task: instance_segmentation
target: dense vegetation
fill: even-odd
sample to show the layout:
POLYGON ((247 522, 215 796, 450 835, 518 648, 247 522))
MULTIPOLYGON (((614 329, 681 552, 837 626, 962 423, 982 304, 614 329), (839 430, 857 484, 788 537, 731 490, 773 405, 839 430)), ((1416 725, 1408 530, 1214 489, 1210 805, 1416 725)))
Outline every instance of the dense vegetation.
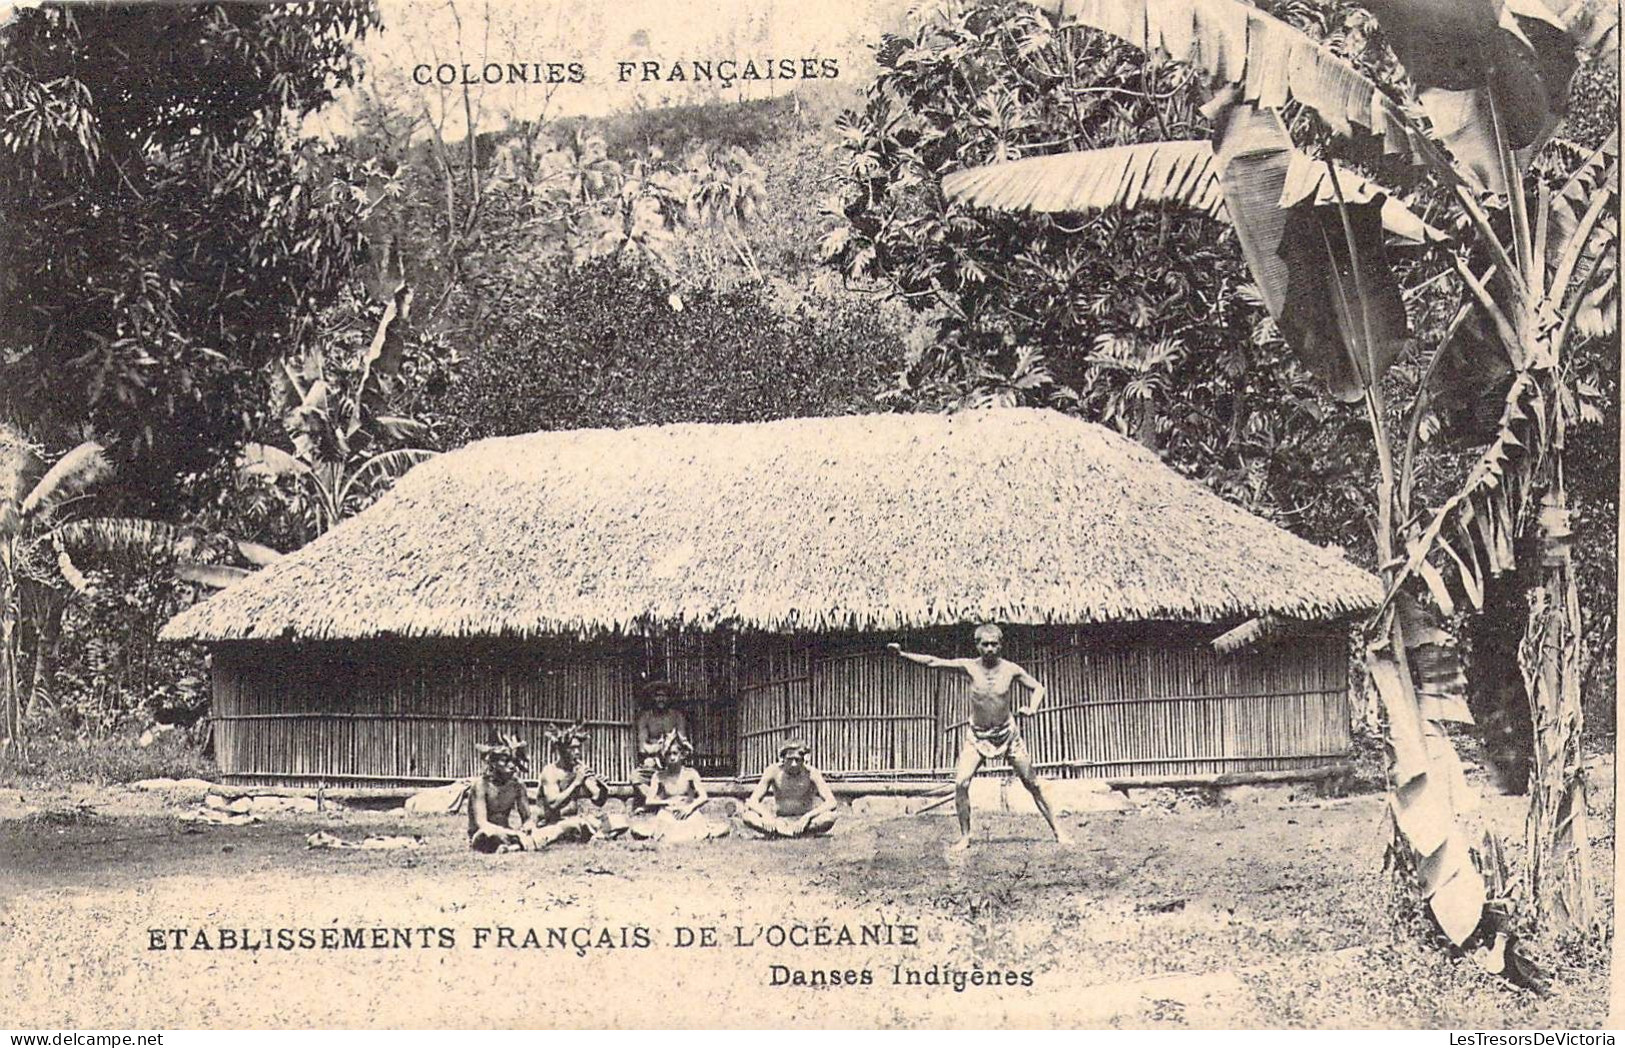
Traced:
MULTIPOLYGON (((109 448, 118 476, 72 512, 154 516, 199 534, 290 550, 374 497, 408 457, 491 435, 558 427, 752 419, 999 402, 1046 404, 1114 426, 1219 493, 1307 537, 1376 563, 1368 494, 1376 467, 1361 408, 1331 398, 1294 357, 1260 303, 1227 224, 1192 214, 1009 215, 948 205, 939 181, 955 169, 1011 157, 1209 134, 1195 77, 1092 32, 1058 31, 1030 6, 1004 2, 952 6, 881 43, 876 80, 748 105, 714 104, 538 122, 467 136, 453 95, 440 113, 364 80, 352 129, 335 141, 299 138, 298 120, 358 78, 353 42, 379 26, 369 9, 31 8, 0 30, 0 233, 15 249, 0 290, 0 417, 47 463, 89 435, 109 448), (356 389, 375 330, 387 320, 398 365, 375 389, 356 389), (297 468, 319 462, 349 478, 382 456, 396 456, 336 502, 297 468), (347 412, 360 423, 340 444, 323 422, 347 412)), ((95 730, 203 700, 195 654, 183 666, 149 643, 156 622, 203 591, 173 578, 174 549, 84 558, 99 584, 86 596, 49 571, 51 551, 40 568, 70 625, 46 705, 95 730)), ((1582 593, 1599 674, 1611 670, 1618 363, 1596 340, 1580 359, 1605 423, 1569 435, 1582 593)), ((1350 9, 1280 2, 1275 13, 1366 58, 1387 53, 1369 19, 1350 9)), ((1449 318, 1439 256, 1401 258, 1418 346, 1430 345, 1449 318)), ((1618 86, 1590 71, 1562 134, 1593 146, 1613 119, 1618 86)), ((1440 497, 1468 451, 1439 439, 1423 451, 1417 503, 1440 497)), ((56 630, 19 625, 19 679, 28 681, 56 630)), ((1394 404, 1418 384, 1427 359, 1413 350, 1389 372, 1394 404)), ((255 563, 221 544, 210 566, 247 571, 255 563)))

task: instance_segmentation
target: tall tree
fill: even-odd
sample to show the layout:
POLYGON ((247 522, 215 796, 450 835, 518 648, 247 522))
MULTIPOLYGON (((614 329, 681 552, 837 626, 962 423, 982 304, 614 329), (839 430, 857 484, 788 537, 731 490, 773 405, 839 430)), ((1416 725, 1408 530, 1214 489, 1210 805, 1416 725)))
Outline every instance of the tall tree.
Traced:
POLYGON ((352 44, 377 21, 370 4, 299 5, 49 5, 18 11, 0 30, 0 237, 8 251, 0 291, 0 409, 33 429, 67 433, 89 422, 119 460, 124 488, 159 502, 181 496, 179 481, 234 451, 258 402, 257 369, 306 341, 316 309, 361 258, 360 205, 366 176, 337 153, 298 138, 299 121, 357 78, 352 44))
MULTIPOLYGON (((1617 313, 1617 228, 1617 137, 1555 180, 1528 177, 1529 165, 1556 127, 1578 59, 1617 49, 1618 8, 1600 2, 1441 5, 1427 0, 1369 0, 1432 126, 1416 122, 1397 99, 1334 51, 1262 11, 1232 0, 1064 0, 1047 5, 1063 23, 1089 26, 1202 70, 1212 89, 1213 143, 1186 141, 1024 160, 951 176, 943 186, 950 197, 998 207, 1071 212, 1168 204, 1211 208, 1217 193, 1269 310, 1296 352, 1336 393, 1365 403, 1380 466, 1376 505, 1379 564, 1389 590, 1366 661, 1385 706, 1394 751, 1395 821, 1435 919, 1454 943, 1465 943, 1485 927, 1487 890, 1455 817, 1461 770, 1441 723, 1468 718, 1447 636, 1436 623, 1459 606, 1483 607, 1493 577, 1517 571, 1529 606, 1518 655, 1537 745, 1527 837, 1527 884, 1547 931, 1589 933, 1594 907, 1587 858, 1586 809, 1579 749, 1579 627, 1563 449, 1581 407, 1571 372, 1575 347, 1617 313), (1304 112, 1322 121, 1330 149, 1376 143, 1387 158, 1418 170, 1454 204, 1462 234, 1450 245, 1461 301, 1402 437, 1390 431, 1381 379, 1410 333, 1382 232, 1404 223, 1396 193, 1295 145, 1286 120, 1304 112), (1482 374, 1499 366, 1511 375, 1492 438, 1452 495, 1430 511, 1411 505, 1415 456, 1427 405, 1483 393, 1482 374)), ((1510 955, 1499 934, 1478 956, 1493 968, 1510 955)))

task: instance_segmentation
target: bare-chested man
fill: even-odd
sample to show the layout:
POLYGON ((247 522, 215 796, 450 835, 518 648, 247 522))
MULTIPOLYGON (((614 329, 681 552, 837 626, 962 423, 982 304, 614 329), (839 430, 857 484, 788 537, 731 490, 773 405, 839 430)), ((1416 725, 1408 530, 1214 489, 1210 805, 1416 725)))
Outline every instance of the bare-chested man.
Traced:
POLYGON ((746 802, 741 822, 765 836, 790 838, 823 835, 831 831, 836 821, 837 801, 821 773, 807 762, 808 747, 800 739, 791 739, 780 748, 780 760, 767 768, 758 784, 746 802), (773 811, 768 811, 767 800, 771 792, 773 811))
POLYGON ((1068 843, 1068 838, 1056 823, 1041 781, 1037 778, 1015 720, 1015 715, 1029 716, 1036 713, 1045 695, 1045 687, 1018 665, 1001 658, 1002 632, 996 625, 985 624, 977 628, 974 635, 979 654, 977 658, 946 659, 903 651, 898 643, 887 646, 904 658, 930 668, 967 672, 971 679, 970 737, 961 752, 955 771, 955 805, 961 834, 951 850, 967 850, 971 844, 969 785, 985 759, 1006 756, 1059 843, 1068 843), (1012 709, 1011 686, 1018 682, 1031 692, 1026 705, 1012 709))
POLYGON ((577 726, 549 735, 555 759, 543 769, 539 780, 543 827, 535 833, 538 843, 548 844, 558 841, 590 841, 601 832, 625 832, 625 820, 606 820, 601 812, 585 813, 586 803, 601 809, 609 795, 608 787, 589 767, 583 757, 586 733, 577 726))
POLYGON ((654 772, 650 784, 637 788, 637 800, 645 815, 631 821, 631 832, 634 837, 672 841, 689 841, 727 836, 731 828, 726 820, 708 818, 696 813, 708 802, 709 796, 697 770, 685 764, 693 748, 680 733, 673 731, 667 737, 660 755, 661 766, 654 772))
POLYGON ((635 721, 635 732, 639 750, 640 764, 638 773, 641 781, 647 784, 662 764, 662 753, 668 737, 674 732, 687 739, 689 733, 686 715, 674 706, 675 690, 669 683, 658 681, 648 685, 644 695, 645 707, 639 712, 635 721))
POLYGON ((521 850, 535 846, 533 836, 536 829, 536 817, 529 803, 525 786, 517 774, 529 769, 525 744, 512 737, 505 737, 496 745, 477 745, 476 750, 485 762, 485 773, 470 785, 468 797, 468 831, 471 848, 486 853, 508 850, 521 850), (512 817, 517 812, 522 823, 517 830, 512 827, 512 817))

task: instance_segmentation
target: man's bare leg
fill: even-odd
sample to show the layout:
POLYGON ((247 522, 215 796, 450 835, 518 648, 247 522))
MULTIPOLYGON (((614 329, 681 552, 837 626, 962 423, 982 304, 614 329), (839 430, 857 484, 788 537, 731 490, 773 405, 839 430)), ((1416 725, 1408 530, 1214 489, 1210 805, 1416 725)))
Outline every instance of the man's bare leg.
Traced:
POLYGON ((740 820, 743 825, 769 838, 777 836, 777 831, 771 820, 750 809, 746 809, 740 815, 740 820))
POLYGON ((1063 844, 1071 843, 1069 838, 1057 824, 1041 781, 1037 776, 1029 760, 1025 757, 1019 757, 1012 754, 1010 761, 1020 780, 1032 796, 1036 807, 1047 823, 1056 841, 1063 844))
POLYGON ((837 820, 836 812, 826 812, 811 819, 802 835, 810 837, 824 835, 831 831, 837 820))
POLYGON ((962 750, 955 771, 955 807, 961 836, 950 846, 950 851, 967 851, 971 844, 971 828, 970 785, 977 771, 983 762, 983 758, 972 744, 967 743, 962 750))

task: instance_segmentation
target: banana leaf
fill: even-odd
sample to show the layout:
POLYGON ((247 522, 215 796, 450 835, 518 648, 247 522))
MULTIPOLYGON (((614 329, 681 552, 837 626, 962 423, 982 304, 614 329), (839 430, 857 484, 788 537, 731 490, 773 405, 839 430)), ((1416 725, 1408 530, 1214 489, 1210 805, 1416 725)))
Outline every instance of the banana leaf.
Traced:
POLYGON ((1236 85, 1241 101, 1276 109, 1293 100, 1315 111, 1335 132, 1347 136, 1367 134, 1381 138, 1384 152, 1424 163, 1437 152, 1392 99, 1349 62, 1286 23, 1237 0, 1040 0, 1038 7, 1051 13, 1061 25, 1084 25, 1107 32, 1147 52, 1161 54, 1204 70, 1212 83, 1236 85))
POLYGON ((1445 239, 1381 187, 1341 167, 1334 183, 1329 168, 1295 149, 1277 113, 1250 105, 1233 105, 1234 91, 1215 99, 1215 145, 1192 141, 1144 144, 1030 158, 953 173, 944 178, 943 191, 950 199, 1003 209, 1071 212, 1171 203, 1230 219, 1264 302, 1302 362, 1342 400, 1358 400, 1368 381, 1381 376, 1406 342, 1408 331, 1397 284, 1386 258, 1385 232, 1412 244, 1445 239), (1342 194, 1359 253, 1360 281, 1355 281, 1337 199, 1342 194), (1364 345, 1368 319, 1375 338, 1371 352, 1364 345))
POLYGON ((1388 42, 1415 85, 1419 102, 1438 136, 1458 162, 1460 172, 1474 188, 1504 195, 1508 189, 1497 141, 1497 130, 1503 135, 1521 173, 1550 136, 1567 107, 1570 84, 1581 56, 1597 52, 1610 40, 1617 40, 1617 7, 1611 14, 1599 3, 1576 3, 1563 12, 1539 0, 1360 0, 1377 18, 1388 42))
POLYGON ((1216 123, 1215 146, 1226 205, 1252 277, 1282 334, 1302 362, 1342 401, 1359 400, 1369 384, 1378 380, 1410 337, 1404 307, 1384 246, 1382 198, 1371 192, 1363 202, 1315 206, 1316 192, 1301 192, 1297 206, 1282 207, 1295 152, 1279 114, 1250 104, 1224 108, 1216 123), (1353 233, 1356 255, 1350 257, 1348 231, 1353 233))

